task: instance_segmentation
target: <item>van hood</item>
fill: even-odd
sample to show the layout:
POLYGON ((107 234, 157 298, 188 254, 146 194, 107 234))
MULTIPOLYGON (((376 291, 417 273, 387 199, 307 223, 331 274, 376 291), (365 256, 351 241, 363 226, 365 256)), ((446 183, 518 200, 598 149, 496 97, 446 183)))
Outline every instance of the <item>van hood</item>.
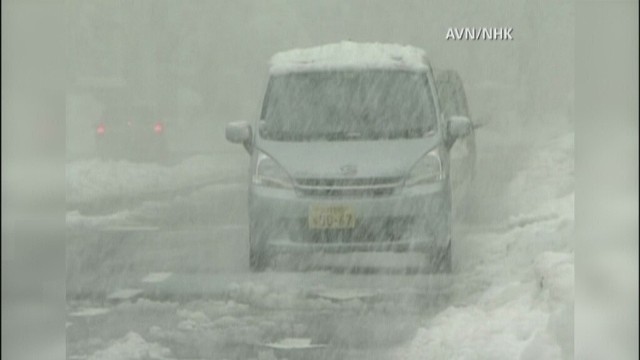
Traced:
POLYGON ((288 142, 270 141, 261 139, 258 149, 270 156, 284 168, 292 178, 360 178, 405 176, 419 159, 438 145, 439 136, 432 136, 428 138, 372 141, 340 141, 288 142))

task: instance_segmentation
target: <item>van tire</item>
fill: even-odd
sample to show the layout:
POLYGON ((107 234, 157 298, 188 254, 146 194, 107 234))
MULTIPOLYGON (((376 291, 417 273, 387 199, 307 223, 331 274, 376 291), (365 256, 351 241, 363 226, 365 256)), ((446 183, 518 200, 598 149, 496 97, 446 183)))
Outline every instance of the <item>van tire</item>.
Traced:
POLYGON ((433 264, 433 272, 435 273, 448 274, 452 272, 453 268, 453 261, 451 241, 449 241, 448 245, 437 254, 436 253, 435 261, 433 264))
POLYGON ((265 258, 264 253, 252 247, 250 249, 249 260, 250 270, 253 272, 262 272, 268 268, 269 262, 265 258))
POLYGON ((450 240, 447 246, 433 248, 428 250, 424 255, 424 265, 421 270, 422 273, 429 274, 450 274, 453 270, 453 259, 451 246, 451 242, 450 240))
POLYGON ((250 227, 249 252, 249 267, 252 272, 262 272, 267 269, 270 265, 271 261, 271 257, 267 250, 268 250, 264 240, 259 238, 258 234, 264 231, 258 231, 256 225, 250 227))

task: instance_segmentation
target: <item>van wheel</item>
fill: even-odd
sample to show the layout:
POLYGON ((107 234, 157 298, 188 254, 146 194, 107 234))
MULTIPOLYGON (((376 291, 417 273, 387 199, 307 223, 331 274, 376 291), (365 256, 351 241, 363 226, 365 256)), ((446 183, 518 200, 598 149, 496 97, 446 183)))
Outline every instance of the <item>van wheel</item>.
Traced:
POLYGON ((254 272, 261 272, 265 270, 269 267, 270 262, 264 251, 263 251, 252 246, 250 249, 249 260, 250 270, 254 272))
POLYGON ((444 247, 433 249, 425 254, 425 261, 426 265, 422 272, 428 273, 439 274, 448 274, 452 272, 453 268, 451 241, 449 241, 448 245, 444 247))
POLYGON ((450 240, 448 246, 444 249, 440 255, 439 262, 437 263, 436 270, 437 273, 451 273, 453 270, 453 262, 452 255, 451 242, 450 240))
POLYGON ((249 258, 249 262, 250 270, 256 272, 261 272, 267 269, 271 262, 270 256, 265 245, 264 237, 260 238, 259 234, 253 225, 250 229, 249 258))

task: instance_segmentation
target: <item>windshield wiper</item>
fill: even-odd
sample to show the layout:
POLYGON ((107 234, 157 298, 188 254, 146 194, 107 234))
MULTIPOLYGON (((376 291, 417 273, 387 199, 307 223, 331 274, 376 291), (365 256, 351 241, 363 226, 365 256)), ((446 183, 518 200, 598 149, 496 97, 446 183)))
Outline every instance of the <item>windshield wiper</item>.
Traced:
POLYGON ((384 137, 388 139, 405 138, 416 138, 425 136, 433 131, 432 127, 426 128, 419 128, 405 129, 387 132, 384 137))
POLYGON ((424 129, 420 128, 405 129, 392 131, 374 132, 341 131, 321 133, 300 133, 282 130, 274 132, 263 132, 263 136, 267 138, 276 139, 282 141, 312 141, 316 140, 335 141, 346 141, 367 139, 368 140, 411 138, 417 138, 425 136, 433 131, 432 126, 424 129))
POLYGON ((341 131, 337 132, 323 133, 309 135, 312 139, 324 139, 329 141, 344 140, 356 140, 362 138, 362 133, 358 132, 350 131, 341 131))

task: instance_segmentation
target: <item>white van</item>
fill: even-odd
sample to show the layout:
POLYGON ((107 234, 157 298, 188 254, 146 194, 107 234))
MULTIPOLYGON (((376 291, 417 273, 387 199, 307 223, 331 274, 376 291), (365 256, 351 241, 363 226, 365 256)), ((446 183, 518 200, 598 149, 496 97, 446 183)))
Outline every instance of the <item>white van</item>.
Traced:
MULTIPOLYGON (((470 150, 458 159, 463 166, 452 166, 450 154, 455 144, 473 139, 473 126, 466 114, 445 113, 444 106, 451 101, 440 99, 433 72, 422 50, 409 46, 342 42, 313 48, 294 50, 276 54, 271 61, 270 76, 260 118, 253 122, 234 122, 227 125, 226 136, 229 141, 243 144, 251 155, 251 179, 249 196, 250 226, 250 263, 253 270, 263 270, 277 255, 358 252, 415 252, 421 256, 428 271, 450 271, 451 262, 452 168, 471 169, 474 158, 470 150)), ((441 91, 449 85, 446 75, 441 91)), ((471 171, 464 171, 463 176, 470 176, 471 171)))

